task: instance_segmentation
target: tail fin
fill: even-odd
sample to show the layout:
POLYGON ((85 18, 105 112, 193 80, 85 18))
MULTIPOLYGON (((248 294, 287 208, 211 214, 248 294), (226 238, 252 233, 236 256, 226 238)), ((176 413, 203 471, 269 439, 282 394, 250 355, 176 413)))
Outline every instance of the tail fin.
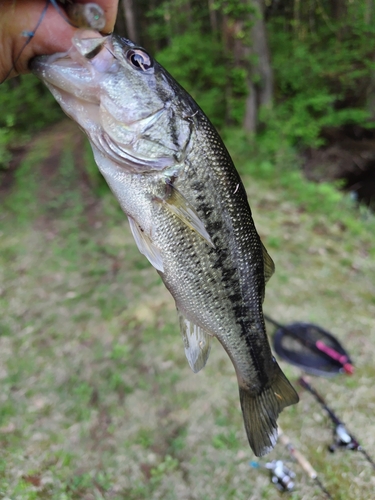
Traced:
POLYGON ((277 418, 280 412, 287 406, 297 403, 299 399, 298 395, 278 365, 276 365, 274 378, 270 386, 264 388, 261 393, 255 396, 242 385, 239 386, 240 400, 246 432, 251 447, 256 456, 260 457, 270 452, 276 444, 278 434, 277 429, 277 418))

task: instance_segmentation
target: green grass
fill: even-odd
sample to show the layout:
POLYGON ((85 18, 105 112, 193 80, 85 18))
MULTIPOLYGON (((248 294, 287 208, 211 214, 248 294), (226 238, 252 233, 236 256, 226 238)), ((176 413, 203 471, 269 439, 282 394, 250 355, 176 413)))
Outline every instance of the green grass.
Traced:
MULTIPOLYGON (((91 166, 84 170, 78 152, 86 150, 75 128, 65 123, 36 138, 19 169, 13 192, 2 195, 0 229, 0 497, 15 500, 49 499, 206 500, 249 500, 282 498, 265 471, 249 467, 249 461, 254 459, 244 434, 234 370, 222 347, 215 341, 207 367, 196 376, 190 371, 184 355, 173 302, 158 276, 135 247, 125 218, 91 166)), ((283 323, 299 320, 315 322, 334 333, 351 352, 356 366, 355 376, 313 380, 313 384, 371 454, 375 444, 374 410, 375 406, 373 352, 375 337, 375 293, 374 218, 365 211, 356 210, 345 197, 330 188, 309 184, 291 169, 278 170, 273 163, 248 162, 253 153, 234 137, 229 143, 244 178, 258 230, 278 269, 268 284, 264 311, 283 323)), ((334 499, 371 499, 375 475, 361 454, 340 450, 332 455, 325 450, 331 441, 331 424, 312 397, 300 389, 301 403, 284 411, 278 421, 299 450, 307 456, 334 499)), ((295 463, 289 463, 297 474, 295 491, 289 498, 295 500, 324 498, 319 490, 295 463)), ((287 450, 280 444, 266 459, 290 459, 287 450)), ((300 374, 296 368, 281 364, 293 382, 300 374)))

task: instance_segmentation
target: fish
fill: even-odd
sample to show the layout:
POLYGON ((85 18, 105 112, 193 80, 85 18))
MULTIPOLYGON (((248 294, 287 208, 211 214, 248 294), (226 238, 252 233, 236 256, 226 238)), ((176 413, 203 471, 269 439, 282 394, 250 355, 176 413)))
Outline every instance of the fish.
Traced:
POLYGON ((272 450, 277 440, 277 417, 284 408, 298 402, 298 396, 272 354, 267 336, 262 308, 266 283, 274 271, 274 265, 257 232, 243 183, 220 136, 196 102, 146 50, 129 40, 114 34, 104 36, 92 30, 78 30, 72 40, 72 46, 69 52, 34 58, 30 68, 48 87, 66 114, 76 121, 89 138, 98 167, 127 217, 137 246, 160 275, 165 285, 175 300, 186 357, 192 370, 196 373, 206 365, 214 336, 220 342, 233 364, 237 377, 244 424, 250 446, 256 456, 262 456, 272 450))

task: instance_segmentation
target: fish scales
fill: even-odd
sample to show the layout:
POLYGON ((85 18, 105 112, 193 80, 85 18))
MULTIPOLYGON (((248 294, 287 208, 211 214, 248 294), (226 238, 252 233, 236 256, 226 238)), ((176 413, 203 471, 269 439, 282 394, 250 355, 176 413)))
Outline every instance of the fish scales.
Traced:
MULTIPOLYGON (((256 326, 256 331, 259 332, 259 323, 264 328, 260 297, 264 295, 263 263, 261 245, 252 218, 250 208, 247 202, 247 197, 241 181, 237 173, 234 169, 231 160, 218 139, 212 136, 212 129, 208 129, 211 133, 211 141, 218 145, 213 151, 219 150, 219 160, 210 164, 218 180, 217 184, 222 190, 223 197, 226 202, 226 209, 229 214, 228 220, 231 233, 228 241, 233 243, 229 246, 231 253, 227 268, 223 261, 222 271, 232 269, 236 271, 234 278, 238 281, 239 287, 233 280, 231 285, 233 292, 229 297, 236 314, 237 323, 242 326, 241 336, 244 336, 251 349, 258 344, 265 344, 268 348, 268 343, 257 334, 249 341, 252 331, 251 325, 256 326)), ((259 377, 262 378, 262 370, 258 370, 259 377)), ((257 357, 252 360, 257 364, 257 357)), ((222 281, 225 281, 225 273, 222 281)), ((260 351, 258 356, 262 356, 260 351)))
MULTIPOLYGON (((204 142, 198 139, 195 143, 196 147, 188 159, 189 165, 188 171, 190 177, 185 179, 183 192, 194 192, 194 180, 199 177, 205 187, 205 191, 198 191, 195 206, 218 250, 209 250, 207 262, 198 262, 197 276, 200 276, 200 267, 206 275, 193 285, 182 302, 195 295, 201 282, 210 283, 216 292, 215 296, 219 298, 224 283, 224 299, 227 305, 223 314, 222 301, 212 301, 212 293, 209 294, 209 302, 205 303, 205 311, 207 318, 202 326, 213 334, 218 336, 228 352, 231 352, 231 342, 225 339, 232 336, 233 322, 238 325, 239 334, 251 348, 264 343, 268 346, 268 342, 262 342, 257 332, 252 342, 249 338, 252 331, 249 325, 262 323, 262 316, 258 298, 264 293, 264 279, 260 279, 263 275, 263 259, 249 259, 249 256, 261 255, 260 241, 254 226, 242 183, 223 145, 203 116, 198 116, 199 128, 197 132, 198 138, 207 135, 204 142), (220 198, 215 199, 215 195, 220 189, 220 198), (188 185, 189 180, 193 182, 193 186, 188 185), (203 200, 198 199, 203 195, 203 200), (253 306, 251 312, 249 306, 253 306)), ((206 248, 195 250, 195 255, 202 255, 206 248)), ((198 245, 205 246, 201 238, 196 238, 198 245)), ((257 376, 262 379, 262 370, 258 369, 257 376)), ((257 357, 252 355, 254 364, 256 368, 257 357)), ((171 290, 174 296, 178 291, 171 290)), ((189 309, 199 310, 197 306, 189 309)), ((247 366, 249 357, 245 356, 247 366)), ((183 263, 185 268, 190 263, 183 263)), ((255 332, 260 331, 256 325, 255 332)), ((189 242, 189 234, 185 238, 189 242)), ((262 356, 261 349, 258 355, 262 356)), ((176 288, 180 288, 179 283, 176 288)), ((196 317, 192 319, 198 321, 196 317)))
POLYGON ((262 310, 266 281, 273 272, 273 264, 262 244, 255 227, 243 184, 220 137, 199 107, 171 76, 140 47, 115 35, 103 37, 94 31, 77 33, 70 52, 57 56, 38 58, 33 64, 33 70, 48 86, 62 107, 88 134, 98 166, 128 217, 133 235, 140 250, 157 270, 176 302, 186 356, 193 371, 199 371, 206 363, 210 350, 210 337, 217 337, 233 363, 238 379, 241 406, 248 440, 255 454, 261 456, 271 450, 277 439, 277 416, 283 408, 298 401, 298 397, 272 355, 266 333, 262 310))

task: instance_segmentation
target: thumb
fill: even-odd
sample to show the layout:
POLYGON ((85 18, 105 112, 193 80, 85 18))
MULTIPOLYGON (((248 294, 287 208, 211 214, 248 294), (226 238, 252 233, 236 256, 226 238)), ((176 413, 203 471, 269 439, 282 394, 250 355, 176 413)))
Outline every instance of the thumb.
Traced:
MULTIPOLYGON (((0 15, 0 82, 10 76, 28 72, 28 63, 35 56, 67 51, 71 45, 71 40, 76 29, 66 21, 61 13, 55 9, 49 0, 1 0, 0 15)), ((101 0, 106 14, 107 23, 103 31, 111 31, 115 20, 117 8, 117 0, 101 0)))

